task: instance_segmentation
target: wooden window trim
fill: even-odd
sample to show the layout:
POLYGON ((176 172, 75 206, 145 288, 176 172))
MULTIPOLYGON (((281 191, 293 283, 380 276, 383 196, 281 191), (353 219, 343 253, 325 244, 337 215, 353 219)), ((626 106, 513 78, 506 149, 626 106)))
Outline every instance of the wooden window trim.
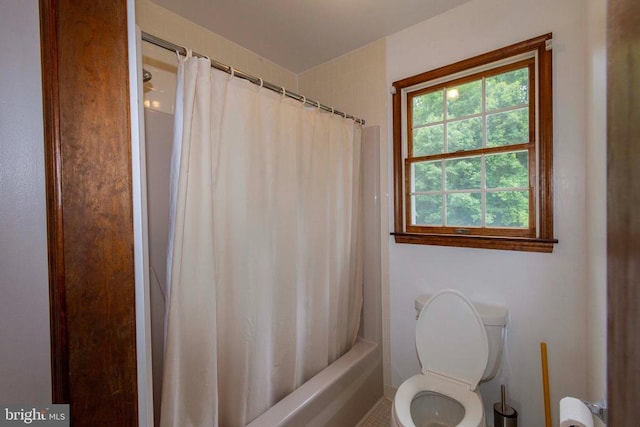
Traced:
POLYGON ((394 179, 394 233, 396 243, 421 244, 541 252, 552 252, 554 246, 558 241, 553 236, 553 176, 552 77, 552 51, 547 46, 553 35, 550 33, 531 39, 394 82, 393 107, 393 157, 394 179), (415 227, 406 227, 406 222, 404 205, 405 199, 404 167, 402 131, 402 93, 403 89, 450 75, 533 51, 537 52, 537 67, 538 91, 537 108, 538 118, 537 175, 530 176, 530 180, 536 180, 534 187, 539 205, 530 204, 538 213, 534 236, 519 236, 514 233, 508 236, 496 229, 492 235, 464 234, 442 234, 443 230, 438 233, 417 233, 415 227))

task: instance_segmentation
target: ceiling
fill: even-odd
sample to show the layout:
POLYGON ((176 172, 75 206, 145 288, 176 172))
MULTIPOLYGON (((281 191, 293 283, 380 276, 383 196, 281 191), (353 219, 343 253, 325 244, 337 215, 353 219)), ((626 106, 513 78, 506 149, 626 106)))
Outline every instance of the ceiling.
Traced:
POLYGON ((248 49, 269 60, 295 73, 299 73, 417 23, 453 8, 470 0, 174 0, 152 0, 157 4, 248 49))

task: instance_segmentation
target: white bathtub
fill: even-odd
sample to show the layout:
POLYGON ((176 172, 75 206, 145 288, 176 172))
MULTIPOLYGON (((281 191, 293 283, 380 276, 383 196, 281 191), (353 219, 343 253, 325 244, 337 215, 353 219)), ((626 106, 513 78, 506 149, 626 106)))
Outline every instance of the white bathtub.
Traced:
POLYGON ((351 350, 250 423, 247 427, 319 427, 323 426, 340 427, 354 427, 383 394, 382 381, 381 350, 379 345, 359 338, 351 350))

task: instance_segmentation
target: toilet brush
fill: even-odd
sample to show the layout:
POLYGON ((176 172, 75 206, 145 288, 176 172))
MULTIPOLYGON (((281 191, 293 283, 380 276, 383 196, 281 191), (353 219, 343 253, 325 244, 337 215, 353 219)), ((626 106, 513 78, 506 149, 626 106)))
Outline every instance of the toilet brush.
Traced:
POLYGON ((517 427, 517 411, 511 407, 506 403, 506 388, 504 384, 501 387, 501 402, 495 403, 494 406, 494 427, 517 427))

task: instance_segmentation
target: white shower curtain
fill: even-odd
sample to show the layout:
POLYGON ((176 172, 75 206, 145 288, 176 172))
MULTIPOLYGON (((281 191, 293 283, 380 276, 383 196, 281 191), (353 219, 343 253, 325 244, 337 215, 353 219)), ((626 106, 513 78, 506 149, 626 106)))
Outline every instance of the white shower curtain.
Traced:
POLYGON ((173 164, 169 267, 170 288, 167 317, 161 426, 244 426, 348 350, 356 340, 362 304, 362 236, 360 192, 360 164, 361 126, 340 116, 317 110, 211 68, 207 59, 179 58, 173 164))

